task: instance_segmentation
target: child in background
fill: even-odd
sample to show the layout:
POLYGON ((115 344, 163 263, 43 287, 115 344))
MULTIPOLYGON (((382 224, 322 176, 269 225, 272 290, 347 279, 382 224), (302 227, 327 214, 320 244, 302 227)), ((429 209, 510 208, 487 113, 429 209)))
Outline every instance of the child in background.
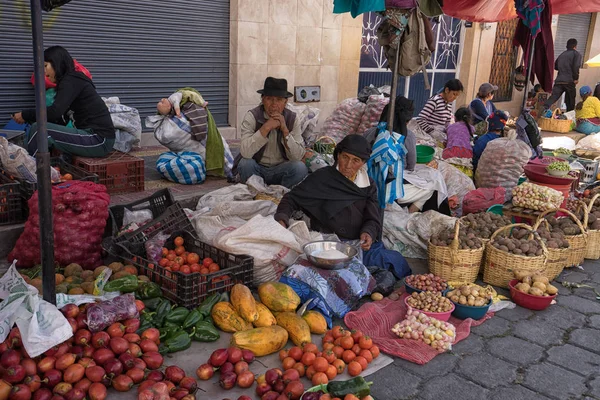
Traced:
POLYGON ((472 159, 473 155, 473 151, 471 143, 475 130, 472 125, 472 115, 470 109, 467 107, 460 107, 455 113, 455 123, 451 124, 447 129, 447 143, 442 155, 442 159, 457 158, 465 158, 472 159))

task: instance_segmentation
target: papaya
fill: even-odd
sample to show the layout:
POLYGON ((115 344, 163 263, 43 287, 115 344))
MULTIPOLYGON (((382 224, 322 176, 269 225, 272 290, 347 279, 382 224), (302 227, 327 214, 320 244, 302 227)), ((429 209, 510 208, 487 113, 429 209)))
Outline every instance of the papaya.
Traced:
POLYGON ((85 282, 92 282, 94 281, 94 277, 93 276, 94 272, 91 270, 84 270, 81 275, 81 279, 85 282))
POLYGON ((288 333, 290 338, 295 345, 302 348, 304 344, 311 343, 311 335, 309 325, 303 318, 292 312, 282 312, 275 315, 278 325, 284 328, 288 333))
POLYGON ((278 312, 295 311, 300 304, 301 300, 294 290, 289 286, 285 284, 277 282, 268 282, 260 285, 258 288, 258 292, 261 302, 268 307, 271 311, 278 312))
POLYGON ((59 285, 64 282, 65 278, 65 276, 61 274, 57 273, 55 275, 55 281, 56 285, 59 285))
POLYGON ((233 333, 230 345, 242 349, 246 349, 252 351, 257 357, 265 356, 277 352, 285 347, 288 340, 288 331, 282 327, 275 325, 271 326, 261 327, 233 333))
POLYGON ((323 315, 317 311, 311 310, 304 313, 302 317, 307 323, 309 327, 311 333, 321 335, 326 333, 327 329, 327 323, 323 315))
POLYGON ((266 327, 278 324, 277 323, 276 319, 269 309, 263 304, 257 301, 256 306, 259 317, 254 323, 254 327, 266 327))
POLYGON ((254 323, 258 319, 259 315, 256 308, 256 302, 249 288, 242 284, 236 284, 231 288, 230 295, 230 301, 237 313, 249 323, 254 323))
POLYGON ((83 271, 83 268, 79 265, 75 263, 72 263, 65 267, 64 271, 64 275, 67 277, 76 276, 80 276, 83 271))
POLYGON ((234 332, 252 329, 252 325, 243 319, 235 310, 232 304, 228 302, 220 302, 215 304, 211 312, 211 316, 216 326, 223 331, 232 333, 234 332))
POLYGON ((124 266, 122 263, 118 262, 114 262, 108 265, 108 267, 112 270, 113 274, 118 272, 122 270, 124 266))

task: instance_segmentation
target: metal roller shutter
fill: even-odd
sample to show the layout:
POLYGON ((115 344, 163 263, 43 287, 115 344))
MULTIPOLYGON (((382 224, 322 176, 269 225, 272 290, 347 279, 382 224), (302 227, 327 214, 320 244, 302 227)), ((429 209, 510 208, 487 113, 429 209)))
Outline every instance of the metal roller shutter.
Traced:
MULTIPOLYGON (((189 86, 198 89, 207 101, 218 125, 228 125, 229 63, 229 0, 205 0, 201 1, 177 0, 117 0, 74 0, 64 6, 44 15, 44 47, 60 45, 68 49, 72 56, 90 70, 99 93, 102 97, 118 96, 123 104, 138 108, 142 119, 155 113, 158 100, 169 95, 179 88, 189 86)), ((8 121, 10 113, 35 105, 34 92, 29 80, 33 71, 29 0, 0 0, 0 128, 8 121)))
POLYGON ((587 44, 592 15, 591 13, 583 13, 579 14, 566 14, 558 16, 558 25, 555 37, 554 46, 555 59, 566 50, 567 41, 571 38, 575 38, 578 42, 577 50, 581 53, 585 61, 587 44))

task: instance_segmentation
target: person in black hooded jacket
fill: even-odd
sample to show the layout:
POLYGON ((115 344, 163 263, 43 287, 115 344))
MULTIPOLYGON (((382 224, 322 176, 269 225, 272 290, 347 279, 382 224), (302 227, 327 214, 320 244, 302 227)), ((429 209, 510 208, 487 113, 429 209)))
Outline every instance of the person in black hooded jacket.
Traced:
MULTIPOLYGON (((91 79, 82 73, 75 71, 74 61, 66 49, 60 46, 53 46, 45 50, 44 55, 45 76, 52 82, 56 83, 56 97, 53 104, 47 108, 49 146, 70 154, 87 157, 102 157, 112 151, 115 140, 115 129, 109 112, 104 102, 97 92, 91 79), (73 113, 75 127, 64 126, 64 117, 70 109, 73 113)), ((33 156, 38 152, 37 137, 36 109, 26 109, 21 112, 14 114, 13 119, 18 123, 33 123, 28 136, 27 150, 33 156)))

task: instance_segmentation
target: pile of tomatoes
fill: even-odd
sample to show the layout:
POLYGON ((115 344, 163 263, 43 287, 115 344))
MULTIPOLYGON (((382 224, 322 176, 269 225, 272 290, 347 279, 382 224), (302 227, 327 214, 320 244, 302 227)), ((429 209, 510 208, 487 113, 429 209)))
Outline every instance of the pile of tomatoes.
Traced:
POLYGON ((327 332, 323 338, 321 351, 315 343, 307 343, 301 348, 297 346, 279 351, 279 356, 284 371, 292 368, 298 370, 301 377, 305 376, 311 381, 313 385, 326 384, 347 369, 349 375, 353 377, 361 374, 380 353, 378 346, 374 344, 371 338, 365 335, 359 330, 348 330, 340 326, 335 326, 327 332))
POLYGON ((169 271, 178 272, 185 274, 187 274, 199 272, 200 274, 205 275, 219 271, 221 267, 210 258, 200 259, 200 256, 196 253, 187 251, 183 245, 185 240, 179 236, 174 239, 175 250, 170 250, 164 246, 162 249, 162 257, 159 262, 159 265, 169 271))

